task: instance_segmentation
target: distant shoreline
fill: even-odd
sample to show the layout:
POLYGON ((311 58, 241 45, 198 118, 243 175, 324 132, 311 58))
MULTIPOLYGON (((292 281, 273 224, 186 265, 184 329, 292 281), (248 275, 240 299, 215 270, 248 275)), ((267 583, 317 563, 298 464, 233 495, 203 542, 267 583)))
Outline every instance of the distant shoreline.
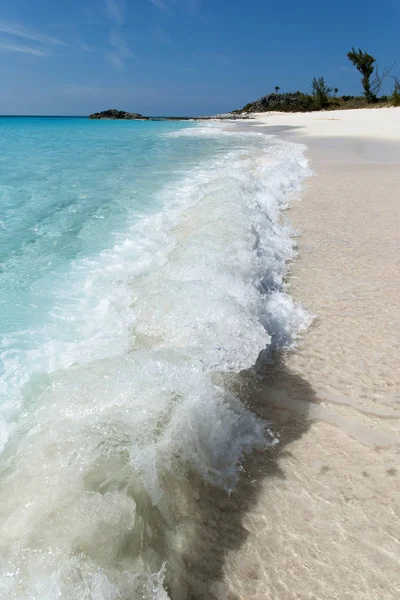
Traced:
MULTIPOLYGON (((226 114, 228 115, 223 115, 191 117, 154 116, 147 117, 142 119, 116 119, 108 118, 94 119, 92 120, 111 121, 153 121, 185 121, 230 120, 241 120, 254 118, 253 116, 239 115, 234 115, 226 114)), ((77 118, 82 119, 89 119, 89 115, 21 115, 7 114, 5 115, 0 115, 0 118, 32 118, 55 119, 73 119, 77 118)))
MULTIPOLYGON (((257 120, 264 117, 281 117, 293 115, 316 115, 319 111, 293 112, 289 112, 274 110, 269 111, 242 113, 226 113, 213 115, 195 116, 153 116, 131 119, 122 119, 102 117, 90 120, 113 121, 150 121, 154 122, 165 121, 187 121, 191 122, 212 121, 229 121, 252 120, 257 120)), ((0 118, 24 118, 28 119, 32 118, 41 119, 90 119, 90 115, 35 115, 1 114, 0 118)), ((380 110, 388 108, 396 108, 394 107, 380 104, 373 107, 367 106, 354 109, 348 108, 343 110, 346 112, 354 110, 363 111, 374 110, 380 110)), ((330 108, 319 112, 326 114, 339 112, 335 109, 330 108)))

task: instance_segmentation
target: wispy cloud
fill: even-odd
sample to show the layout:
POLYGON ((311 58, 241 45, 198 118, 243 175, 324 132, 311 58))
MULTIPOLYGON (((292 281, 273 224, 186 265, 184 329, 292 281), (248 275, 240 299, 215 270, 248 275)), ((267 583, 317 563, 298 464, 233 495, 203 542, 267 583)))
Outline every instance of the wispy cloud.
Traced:
POLYGON ((109 41, 110 51, 106 51, 105 54, 106 59, 118 70, 122 71, 125 67, 126 60, 135 58, 134 54, 130 51, 125 41, 119 32, 113 29, 110 34, 109 41))
POLYGON ((44 57, 49 55, 47 53, 41 50, 27 46, 13 43, 4 42, 0 40, 0 51, 5 52, 14 52, 30 54, 31 55, 44 57))
POLYGON ((66 46, 67 44, 63 41, 48 35, 38 32, 29 29, 20 24, 13 22, 7 22, 3 20, 0 20, 0 33, 6 34, 10 36, 17 37, 29 40, 39 43, 51 46, 66 46))
POLYGON ((183 6, 193 12, 198 10, 200 6, 200 0, 149 0, 151 4, 152 4, 161 11, 167 13, 171 13, 171 4, 174 4, 178 9, 183 6))
POLYGON ((109 16, 114 23, 114 27, 111 31, 108 41, 109 49, 104 52, 104 55, 107 61, 116 69, 122 71, 124 70, 126 61, 135 57, 130 50, 120 31, 126 20, 126 7, 125 0, 104 0, 109 16))
POLYGON ((68 46, 66 42, 41 32, 30 29, 19 23, 15 22, 7 21, 0 19, 0 33, 4 35, 0 41, 0 52, 12 52, 28 54, 40 57, 45 57, 50 55, 50 49, 53 47, 68 46), (35 42, 33 46, 19 43, 19 39, 35 42))
POLYGON ((126 9, 125 5, 123 0, 105 0, 106 7, 111 18, 115 20, 115 21, 119 26, 123 25, 125 21, 126 9))
POLYGON ((70 24, 63 24, 64 37, 69 40, 69 46, 72 48, 84 51, 85 52, 94 52, 96 49, 85 41, 76 29, 75 25, 70 23, 70 24))
POLYGON ((150 0, 150 1, 155 7, 164 12, 169 12, 169 9, 165 2, 162 0, 150 0))

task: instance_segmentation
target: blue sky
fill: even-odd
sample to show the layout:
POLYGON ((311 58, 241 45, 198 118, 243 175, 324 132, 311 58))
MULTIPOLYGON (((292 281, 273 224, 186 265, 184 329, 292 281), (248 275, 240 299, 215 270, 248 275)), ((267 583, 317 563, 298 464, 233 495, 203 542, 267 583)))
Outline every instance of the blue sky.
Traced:
POLYGON ((328 84, 346 94, 361 93, 359 77, 346 58, 346 54, 353 44, 369 50, 384 67, 397 59, 400 73, 400 0, 338 0, 331 2, 312 0, 254 0, 247 2, 235 0, 25 0, 0 0, 0 114, 82 114, 113 107, 154 115, 183 115, 212 114, 240 107, 279 86, 282 91, 308 90, 313 76, 324 76, 328 84))

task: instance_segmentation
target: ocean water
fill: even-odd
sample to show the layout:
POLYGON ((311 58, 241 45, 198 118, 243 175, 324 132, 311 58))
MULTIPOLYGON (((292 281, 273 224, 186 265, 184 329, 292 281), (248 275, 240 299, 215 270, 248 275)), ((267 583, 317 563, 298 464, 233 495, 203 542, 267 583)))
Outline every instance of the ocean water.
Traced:
POLYGON ((93 600, 190 598, 189 568, 185 557, 196 542, 196 486, 200 484, 234 493, 244 455, 278 441, 279 435, 258 419, 225 384, 225 375, 253 368, 261 352, 294 344, 295 336, 311 322, 307 313, 292 301, 283 284, 289 261, 295 254, 292 232, 280 215, 308 172, 302 147, 257 133, 240 133, 217 124, 158 122, 99 122, 75 118, 0 118, 0 528, 0 597, 15 600, 89 599, 93 600))

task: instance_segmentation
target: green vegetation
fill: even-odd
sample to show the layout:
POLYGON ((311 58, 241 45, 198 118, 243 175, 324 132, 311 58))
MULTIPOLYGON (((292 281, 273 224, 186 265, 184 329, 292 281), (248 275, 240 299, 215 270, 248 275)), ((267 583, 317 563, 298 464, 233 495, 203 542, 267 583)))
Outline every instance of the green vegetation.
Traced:
POLYGON ((314 77, 312 81, 312 94, 314 98, 314 103, 317 110, 321 110, 329 106, 329 96, 333 90, 326 86, 323 76, 318 79, 314 77))
POLYGON ((305 112, 313 110, 313 99, 311 95, 304 94, 298 91, 293 93, 272 93, 263 97, 256 101, 248 104, 242 109, 242 112, 264 112, 272 110, 283 112, 305 112))
POLYGON ((394 87, 393 92, 391 98, 391 102, 393 106, 400 106, 400 80, 396 78, 394 78, 394 87))
POLYGON ((318 110, 329 110, 362 108, 378 106, 400 106, 400 83, 399 79, 390 75, 394 65, 380 72, 375 58, 367 52, 353 47, 347 56, 362 75, 363 96, 338 96, 339 88, 330 88, 325 82, 324 77, 313 78, 311 85, 311 93, 295 92, 280 93, 280 87, 275 85, 275 93, 268 94, 253 102, 249 103, 240 110, 232 111, 236 114, 246 112, 267 112, 271 111, 288 112, 306 112, 318 110), (395 82, 392 96, 379 96, 382 85, 388 76, 392 76, 395 82))
POLYGON ((353 48, 347 55, 348 58, 362 75, 362 85, 364 89, 364 94, 368 103, 376 102, 377 99, 371 88, 371 77, 374 71, 374 64, 376 60, 373 56, 360 49, 357 51, 353 48))

